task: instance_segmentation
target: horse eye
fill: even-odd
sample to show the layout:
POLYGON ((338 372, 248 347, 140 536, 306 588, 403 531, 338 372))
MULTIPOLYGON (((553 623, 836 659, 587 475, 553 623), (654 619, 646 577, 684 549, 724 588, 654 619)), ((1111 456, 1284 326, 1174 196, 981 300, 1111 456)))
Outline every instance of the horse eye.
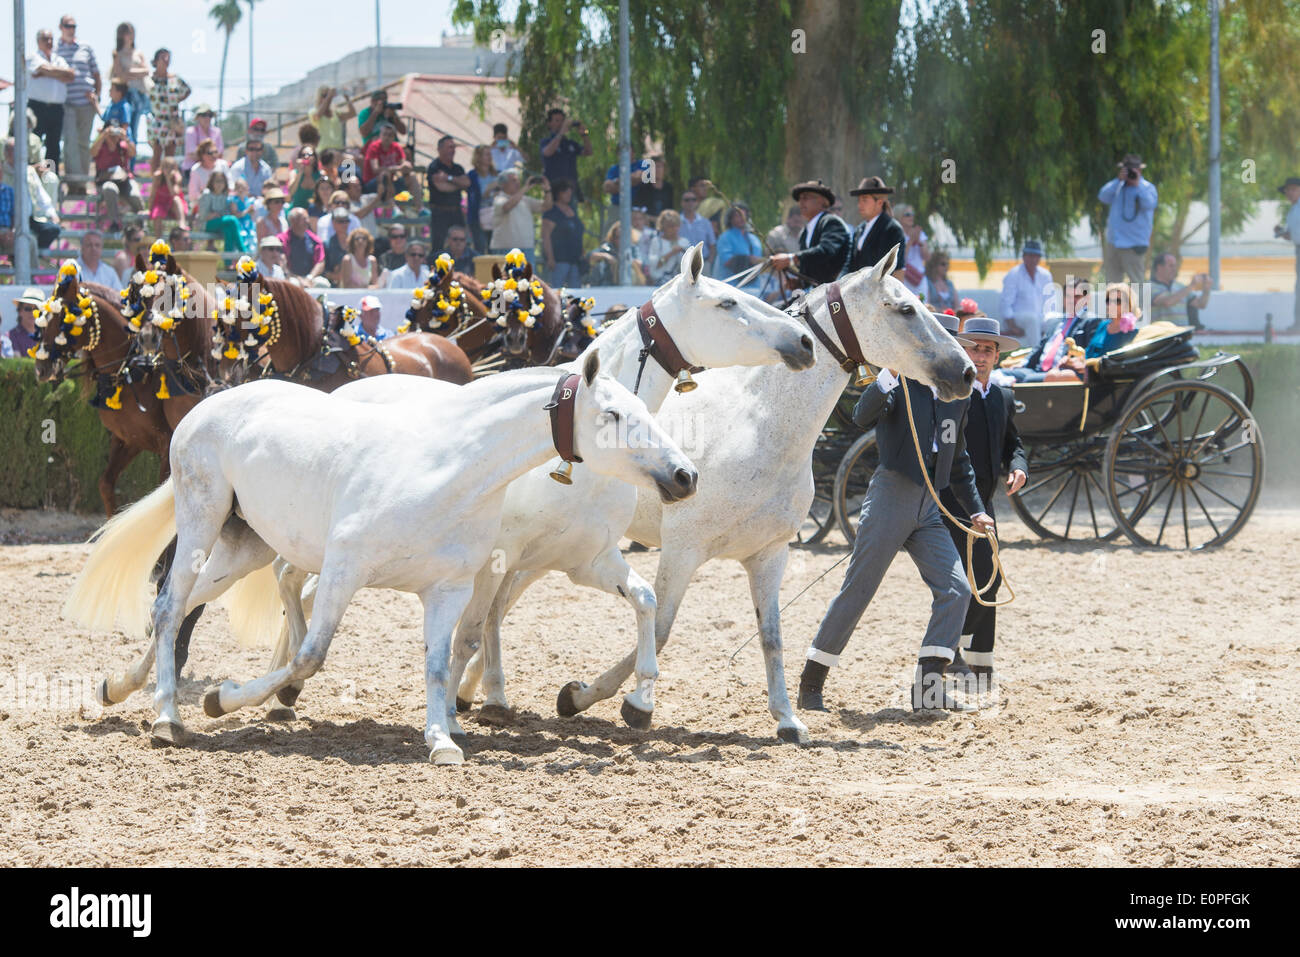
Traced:
POLYGON ((606 415, 610 416, 614 422, 618 422, 622 420, 619 412, 611 409, 612 410, 606 410, 606 415))
POLYGON ((730 309, 734 308, 737 304, 736 300, 731 298, 727 298, 719 301, 719 306, 723 308, 730 309))
POLYGON ((899 311, 904 315, 909 316, 913 315, 915 311, 914 307, 909 303, 904 303, 899 307, 899 311))

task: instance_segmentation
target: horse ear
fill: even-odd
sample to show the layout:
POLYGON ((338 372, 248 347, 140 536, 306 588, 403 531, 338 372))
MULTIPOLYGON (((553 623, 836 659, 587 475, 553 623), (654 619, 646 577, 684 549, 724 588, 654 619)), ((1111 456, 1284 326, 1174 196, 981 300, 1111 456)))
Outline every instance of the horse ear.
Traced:
POLYGON ((703 270, 703 243, 697 243, 686 251, 683 255, 681 263, 681 274, 692 284, 696 284, 703 270))
POLYGON ((599 354, 594 350, 589 353, 584 363, 583 372, 584 380, 589 387, 591 385, 599 371, 599 354))
POLYGON ((146 270, 146 264, 142 253, 138 251, 135 260, 135 269, 142 272, 146 270))
POLYGON ((172 275, 179 274, 181 270, 173 255, 169 253, 167 259, 167 264, 166 269, 167 273, 172 275))
POLYGON ((887 275, 892 274, 895 270, 895 264, 898 260, 901 248, 901 243, 894 247, 872 268, 871 279, 878 282, 882 280, 887 275))
POLYGON ((526 279, 531 280, 533 273, 532 263, 525 263, 524 275, 526 279))
POLYGON ((492 271, 493 281, 501 279, 502 275, 499 263, 494 263, 492 267, 492 271))

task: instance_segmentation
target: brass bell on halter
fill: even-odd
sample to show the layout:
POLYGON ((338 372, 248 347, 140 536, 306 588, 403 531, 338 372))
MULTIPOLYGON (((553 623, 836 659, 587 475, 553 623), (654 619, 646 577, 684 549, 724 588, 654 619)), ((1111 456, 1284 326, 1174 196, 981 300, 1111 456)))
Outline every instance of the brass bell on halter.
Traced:
POLYGON ((571 462, 561 460, 559 464, 548 473, 552 479, 563 485, 572 485, 572 479, 571 477, 573 469, 571 462))
POLYGON ((855 373, 854 385, 860 387, 864 387, 875 381, 876 375, 872 373, 867 365, 858 363, 855 373))
POLYGON ((685 369, 678 373, 674 387, 675 391, 679 393, 685 393, 695 390, 698 386, 696 382, 692 379, 690 372, 685 369))

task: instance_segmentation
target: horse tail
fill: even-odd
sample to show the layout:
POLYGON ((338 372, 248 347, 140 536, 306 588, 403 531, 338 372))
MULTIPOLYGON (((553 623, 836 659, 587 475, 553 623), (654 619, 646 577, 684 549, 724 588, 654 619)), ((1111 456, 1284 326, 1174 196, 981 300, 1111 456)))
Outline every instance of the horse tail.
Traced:
POLYGON ((150 624, 151 574, 159 557, 176 533, 174 483, 169 479, 147 496, 106 522, 91 538, 94 547, 62 610, 65 616, 92 630, 108 631, 118 620, 127 632, 145 634, 150 624))
POLYGON ((277 581, 272 564, 267 564, 237 581, 221 596, 228 615, 230 628, 241 648, 272 646, 279 635, 282 617, 282 605, 277 581))

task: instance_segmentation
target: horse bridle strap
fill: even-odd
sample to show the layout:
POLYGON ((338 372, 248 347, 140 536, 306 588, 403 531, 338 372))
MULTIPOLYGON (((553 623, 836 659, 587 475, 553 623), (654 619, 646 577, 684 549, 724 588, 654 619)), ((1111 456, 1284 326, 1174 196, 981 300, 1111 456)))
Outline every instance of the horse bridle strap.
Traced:
POLYGON ((853 373, 861 366, 868 365, 863 357, 856 335, 848 318, 845 304, 837 281, 826 285, 826 303, 831 315, 832 323, 836 333, 844 346, 844 352, 839 348, 815 319, 806 301, 803 307, 803 317, 811 330, 844 372, 853 373))
POLYGON ((550 401, 543 409, 549 410, 553 443, 557 452, 563 461, 582 463, 582 458, 574 453, 575 405, 576 395, 582 376, 578 372, 562 375, 558 381, 550 401))
POLYGON ((648 300, 640 306, 637 312, 638 329, 643 343, 642 358, 642 367, 646 356, 653 356, 656 361, 673 379, 683 372, 698 373, 704 369, 687 363, 656 311, 652 301, 648 300))

